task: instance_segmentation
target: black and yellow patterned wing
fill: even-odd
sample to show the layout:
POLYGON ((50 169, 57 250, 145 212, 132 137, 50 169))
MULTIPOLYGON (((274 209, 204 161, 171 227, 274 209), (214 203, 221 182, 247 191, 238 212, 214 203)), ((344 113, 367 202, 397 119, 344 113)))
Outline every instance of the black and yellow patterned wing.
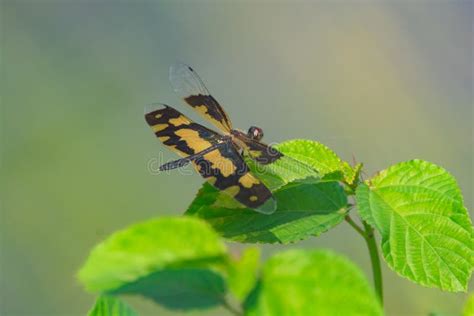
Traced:
POLYGON ((245 134, 239 131, 233 131, 233 135, 242 143, 241 146, 244 150, 244 153, 257 162, 264 165, 272 163, 283 157, 283 154, 274 148, 258 141, 250 138, 245 134))
POLYGON ((257 178, 250 172, 242 157, 234 146, 231 140, 203 126, 192 121, 178 111, 168 105, 155 104, 147 107, 145 118, 157 137, 168 147, 183 157, 193 156, 192 161, 196 169, 207 181, 220 190, 234 198, 245 206, 266 214, 274 213, 276 207, 276 203, 270 190, 257 178), (215 150, 209 150, 212 146, 215 150))
POLYGON ((283 154, 274 148, 268 145, 262 143, 255 140, 246 140, 246 147, 243 151, 246 153, 253 159, 259 163, 264 165, 272 163, 283 157, 283 154))
POLYGON ((198 158, 194 161, 196 169, 211 184, 218 189, 231 196, 246 207, 254 209, 259 212, 266 214, 272 214, 276 209, 276 202, 270 190, 256 177, 250 172, 248 167, 232 142, 229 140, 219 146, 214 150, 198 158))
POLYGON ((197 74, 190 66, 183 64, 176 64, 170 67, 169 78, 171 84, 176 93, 188 104, 194 109, 203 117, 208 120, 223 131, 228 132, 232 129, 232 125, 230 119, 221 106, 217 101, 209 92, 201 79, 197 74))
POLYGON ((219 134, 199 124, 192 121, 184 115, 175 109, 167 105, 161 104, 150 104, 145 110, 145 119, 161 142, 181 156, 184 157, 192 155, 202 151, 216 144, 222 139, 222 135, 219 134))

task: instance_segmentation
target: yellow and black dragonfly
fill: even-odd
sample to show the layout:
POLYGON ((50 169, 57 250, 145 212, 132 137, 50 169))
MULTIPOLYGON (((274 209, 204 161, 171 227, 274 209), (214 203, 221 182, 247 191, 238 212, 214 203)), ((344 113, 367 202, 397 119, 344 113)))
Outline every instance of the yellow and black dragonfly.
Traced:
POLYGON ((169 80, 176 93, 189 105, 207 120, 214 124, 222 133, 218 133, 192 121, 174 108, 164 104, 153 104, 146 107, 145 114, 145 119, 160 141, 183 158, 160 165, 160 171, 182 167, 190 163, 194 165, 197 171, 210 183, 218 189, 230 195, 243 205, 262 213, 269 214, 276 210, 276 202, 271 192, 249 169, 243 158, 244 154, 260 164, 270 164, 281 158, 283 154, 270 146, 260 142, 263 136, 263 130, 254 126, 249 128, 247 133, 233 128, 230 119, 216 99, 209 93, 202 80, 192 68, 184 64, 177 64, 170 67, 169 80))

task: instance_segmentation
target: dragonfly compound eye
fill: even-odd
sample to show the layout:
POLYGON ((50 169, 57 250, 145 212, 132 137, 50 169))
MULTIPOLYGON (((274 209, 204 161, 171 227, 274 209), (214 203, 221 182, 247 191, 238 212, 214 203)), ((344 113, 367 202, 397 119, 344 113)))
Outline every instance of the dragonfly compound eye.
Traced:
POLYGON ((248 131, 247 136, 252 139, 257 140, 257 141, 262 139, 264 135, 263 131, 261 128, 253 126, 251 126, 248 131))

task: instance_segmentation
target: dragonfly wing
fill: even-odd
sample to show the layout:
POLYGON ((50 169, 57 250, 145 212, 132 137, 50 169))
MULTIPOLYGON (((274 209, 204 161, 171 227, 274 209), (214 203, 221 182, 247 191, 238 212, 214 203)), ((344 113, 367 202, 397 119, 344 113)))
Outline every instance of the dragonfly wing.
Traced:
POLYGON ((239 133, 233 135, 237 136, 240 141, 244 143, 244 152, 251 158, 259 163, 264 165, 273 163, 279 159, 284 156, 281 152, 270 146, 248 137, 245 134, 239 133))
POLYGON ((210 152, 195 160, 196 168, 202 176, 218 189, 230 195, 246 207, 254 209, 259 212, 267 214, 273 213, 276 208, 276 202, 270 190, 256 177, 251 172, 236 148, 230 141, 223 146, 218 146, 215 151, 210 152))
POLYGON ((199 124, 192 121, 184 115, 175 109, 167 105, 158 103, 147 106, 145 113, 145 119, 160 141, 181 156, 186 157, 197 153, 219 143, 223 136, 199 124))
POLYGON ((162 170, 183 166, 191 160, 198 172, 216 188, 230 195, 245 206, 266 214, 274 212, 276 208, 276 203, 270 190, 257 178, 250 172, 241 155, 230 140, 215 132, 199 124, 193 122, 174 108, 161 104, 155 104, 148 107, 146 111, 145 118, 157 137, 168 147, 183 157, 193 157, 189 161, 185 158, 164 165, 162 170))
POLYGON ((232 125, 228 116, 216 99, 211 95, 201 79, 195 71, 189 66, 185 64, 176 64, 170 67, 169 78, 171 84, 176 93, 189 105, 203 117, 208 120, 223 131, 228 132, 232 129, 232 125))

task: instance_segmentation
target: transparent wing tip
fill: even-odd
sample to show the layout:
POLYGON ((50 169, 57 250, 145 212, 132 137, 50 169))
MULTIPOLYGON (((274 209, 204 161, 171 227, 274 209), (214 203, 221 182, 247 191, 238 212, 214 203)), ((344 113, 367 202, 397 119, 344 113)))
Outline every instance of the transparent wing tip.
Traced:
POLYGON ((264 204, 254 209, 258 212, 267 215, 269 215, 275 212, 277 208, 277 203, 274 197, 270 197, 264 204))
POLYGON ((169 80, 172 87, 175 92, 182 97, 185 97, 194 94, 199 93, 206 90, 201 80, 195 71, 188 65, 184 63, 177 63, 170 66, 169 73, 169 80))
POLYGON ((177 62, 173 64, 172 64, 169 69, 169 76, 171 77, 172 75, 181 74, 184 72, 188 72, 189 71, 194 72, 194 70, 188 64, 181 62, 177 62))
POLYGON ((165 104, 161 103, 153 103, 146 105, 144 108, 144 114, 146 115, 153 112, 166 108, 170 107, 169 106, 165 104))

